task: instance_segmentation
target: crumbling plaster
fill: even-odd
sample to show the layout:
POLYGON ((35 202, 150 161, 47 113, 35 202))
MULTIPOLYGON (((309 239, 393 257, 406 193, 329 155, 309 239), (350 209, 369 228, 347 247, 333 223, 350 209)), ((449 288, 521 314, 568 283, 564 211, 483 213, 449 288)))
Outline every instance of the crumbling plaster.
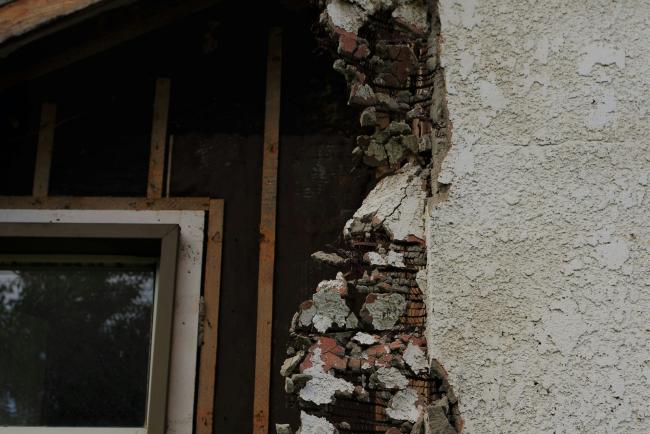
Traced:
POLYGON ((427 221, 428 271, 428 355, 442 363, 459 400, 466 433, 650 433, 650 277, 650 204, 647 192, 650 163, 648 104, 650 89, 650 3, 643 1, 554 1, 440 0, 442 45, 441 62, 445 69, 449 118, 453 126, 452 147, 438 180, 451 185, 447 200, 430 207, 427 221))
MULTIPOLYGON (((343 228, 344 242, 335 252, 316 251, 311 258, 340 269, 336 279, 320 282, 311 297, 300 305, 292 321, 286 359, 281 370, 287 392, 302 411, 299 433, 453 434, 462 428, 456 397, 437 363, 430 369, 425 338, 426 310, 424 302, 426 277, 425 212, 428 199, 440 196, 445 189, 430 182, 448 148, 448 127, 444 105, 444 79, 437 60, 438 21, 436 4, 422 0, 329 0, 321 3, 324 8, 320 21, 325 32, 323 40, 335 54, 333 68, 342 74, 348 85, 347 103, 359 109, 360 131, 351 158, 375 168, 377 182, 343 228)), ((293 432, 291 426, 277 424, 276 431, 284 434, 293 432)))

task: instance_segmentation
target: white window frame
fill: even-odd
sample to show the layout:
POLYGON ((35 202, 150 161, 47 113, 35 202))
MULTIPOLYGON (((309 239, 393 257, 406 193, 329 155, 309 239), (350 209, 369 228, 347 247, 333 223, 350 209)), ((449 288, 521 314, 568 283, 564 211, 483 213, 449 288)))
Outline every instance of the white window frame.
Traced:
MULTIPOLYGON (((202 272, 205 214, 204 210, 117 210, 113 209, 99 210, 70 210, 13 209, 0 211, 0 227, 5 223, 45 223, 86 224, 163 225, 177 225, 179 230, 173 310, 173 316, 171 336, 171 351, 169 359, 169 373, 166 387, 168 391, 165 416, 150 421, 148 413, 146 427, 134 428, 108 427, 104 428, 86 427, 0 427, 0 434, 185 434, 191 434, 193 425, 198 339, 199 308, 202 272)), ((151 385, 146 401, 150 402, 151 385)))

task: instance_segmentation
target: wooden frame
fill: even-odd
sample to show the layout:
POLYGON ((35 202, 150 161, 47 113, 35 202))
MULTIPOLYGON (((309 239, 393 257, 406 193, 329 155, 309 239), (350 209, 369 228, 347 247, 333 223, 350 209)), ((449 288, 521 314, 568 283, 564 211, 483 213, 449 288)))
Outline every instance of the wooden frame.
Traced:
POLYGON ((255 376, 253 414, 253 434, 268 434, 272 339, 273 288, 274 282, 276 206, 277 198, 277 180, 279 145, 279 127, 281 88, 282 40, 280 28, 272 28, 269 35, 266 94, 263 165, 262 174, 259 260, 258 283, 255 376))
POLYGON ((90 430, 86 428, 75 428, 65 427, 59 428, 51 427, 53 428, 30 427, 0 427, 0 433, 13 434, 45 434, 42 430, 47 429, 47 434, 147 434, 146 429, 142 428, 94 428, 90 430))
POLYGON ((211 200, 209 209, 206 248, 206 257, 204 273, 204 306, 205 314, 203 320, 203 339, 201 343, 198 383, 198 387, 196 411, 196 434, 213 434, 214 414, 215 382, 217 363, 217 351, 220 298, 221 266, 223 235, 224 204, 222 200, 211 200))
POLYGON ((25 196, 0 196, 0 209, 60 209, 83 210, 101 210, 105 209, 118 210, 209 210, 211 201, 220 200, 202 197, 190 198, 168 198, 150 199, 138 197, 80 197, 52 196, 44 198, 37 198, 25 196))
MULTIPOLYGON (((199 356, 198 379, 198 389, 196 399, 196 421, 197 433, 212 433, 213 419, 214 393, 216 374, 217 344, 219 313, 224 204, 223 199, 211 199, 203 197, 191 198, 167 198, 153 199, 129 197, 50 197, 40 198, 17 196, 0 196, 0 210, 120 210, 143 211, 208 211, 208 223, 205 242, 205 266, 203 270, 205 313, 203 320, 204 337, 199 356)), ((74 433, 66 428, 59 431, 52 431, 47 434, 74 433)), ((140 225, 126 224, 134 229, 127 230, 137 232, 141 230, 140 225)), ((111 431, 110 434, 132 434, 132 431, 111 431)), ((108 431, 97 431, 92 434, 108 434, 108 431)), ((86 229, 73 229, 77 231, 86 231, 86 229)), ((137 434, 147 434, 144 430, 137 434)), ((24 432, 19 430, 15 432, 22 434, 24 432)), ((24 434, 31 434, 28 430, 24 434)))
MULTIPOLYGON (((176 271, 179 235, 179 226, 171 224, 121 224, 99 223, 0 223, 0 237, 91 238, 159 239, 161 243, 160 257, 157 265, 153 312, 151 347, 150 352, 146 418, 144 430, 140 428, 103 428, 98 431, 92 427, 72 428, 65 427, 66 432, 96 434, 104 433, 139 434, 143 432, 147 434, 165 434, 172 323, 174 307, 174 290, 176 283, 176 271)), ((22 427, 21 432, 39 434, 55 434, 61 428, 39 427, 22 427)), ((0 433, 15 433, 17 427, 0 427, 0 433)))

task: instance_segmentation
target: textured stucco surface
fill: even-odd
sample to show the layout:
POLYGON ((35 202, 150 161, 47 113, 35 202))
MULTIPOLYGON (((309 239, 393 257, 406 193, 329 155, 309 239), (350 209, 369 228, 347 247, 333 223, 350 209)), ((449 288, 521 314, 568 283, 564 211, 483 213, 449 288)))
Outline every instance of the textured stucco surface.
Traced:
POLYGON ((448 200, 429 210, 427 224, 429 304, 428 331, 430 355, 445 367, 460 403, 466 433, 650 433, 650 127, 647 110, 650 93, 650 2, 639 1, 552 1, 442 0, 440 5, 442 41, 441 61, 446 71, 449 116, 453 125, 452 146, 439 180, 451 184, 448 200))

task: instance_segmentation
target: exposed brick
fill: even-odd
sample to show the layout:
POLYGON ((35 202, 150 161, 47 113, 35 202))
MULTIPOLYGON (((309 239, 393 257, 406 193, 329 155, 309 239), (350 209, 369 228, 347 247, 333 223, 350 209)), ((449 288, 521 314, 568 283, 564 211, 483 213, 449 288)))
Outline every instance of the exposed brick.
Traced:
MULTIPOLYGON (((390 434, 411 433, 421 422, 392 419, 387 413, 391 401, 399 391, 370 389, 369 382, 378 369, 391 368, 408 375, 410 393, 417 392, 417 405, 424 409, 443 397, 451 397, 449 411, 437 419, 441 425, 462 426, 456 398, 445 380, 444 368, 434 361, 434 372, 413 372, 402 356, 410 343, 426 351, 426 340, 423 335, 427 311, 415 274, 426 265, 426 244, 422 238, 410 234, 395 240, 384 226, 384 218, 375 213, 352 221, 345 239, 349 250, 336 263, 349 278, 346 285, 343 276, 340 294, 359 322, 351 322, 335 334, 319 335, 310 327, 297 328, 306 343, 297 348, 307 352, 299 367, 300 373, 312 366, 312 358, 318 348, 325 372, 354 385, 354 393, 336 394, 341 399, 317 409, 306 407, 306 411, 314 411, 326 419, 333 415, 351 415, 350 420, 331 422, 345 432, 363 432, 376 420, 375 431, 390 434), (371 402, 378 410, 362 416, 370 425, 355 426, 353 414, 359 408, 354 402, 371 402), (369 347, 351 341, 358 331, 375 334, 378 343, 369 347)), ((422 174, 431 174, 436 168, 432 157, 440 158, 448 148, 448 123, 443 105, 445 94, 433 85, 445 79, 435 50, 431 49, 429 38, 436 8, 425 9, 436 2, 384 2, 379 6, 380 0, 330 0, 321 21, 328 31, 332 46, 338 54, 333 66, 348 82, 348 103, 364 111, 359 120, 364 130, 356 139, 355 157, 375 168, 377 178, 391 176, 407 162, 419 165, 422 174)), ((305 316, 314 315, 312 301, 299 306, 305 316)), ((424 176, 416 179, 427 192, 431 179, 424 176)), ((290 390, 297 394, 303 385, 295 385, 290 390)))

